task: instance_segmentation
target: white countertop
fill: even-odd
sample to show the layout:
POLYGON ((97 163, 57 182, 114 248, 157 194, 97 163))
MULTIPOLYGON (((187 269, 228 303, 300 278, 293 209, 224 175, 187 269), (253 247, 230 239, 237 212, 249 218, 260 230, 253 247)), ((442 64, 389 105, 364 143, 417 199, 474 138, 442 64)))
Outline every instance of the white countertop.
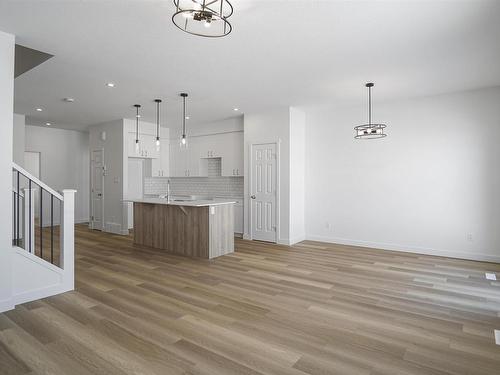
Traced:
POLYGON ((229 204, 233 204, 237 203, 233 200, 228 199, 206 200, 173 200, 167 201, 167 199, 161 198, 145 198, 141 199, 127 199, 124 201, 129 202, 143 203, 154 204, 158 204, 179 206, 200 207, 213 206, 229 204))

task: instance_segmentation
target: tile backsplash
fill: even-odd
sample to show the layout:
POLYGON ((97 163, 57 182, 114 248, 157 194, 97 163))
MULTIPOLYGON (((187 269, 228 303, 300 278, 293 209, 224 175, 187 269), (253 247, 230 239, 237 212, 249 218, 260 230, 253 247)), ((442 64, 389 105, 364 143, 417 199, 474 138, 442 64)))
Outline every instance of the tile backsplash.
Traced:
MULTIPOLYGON (((244 177, 220 177, 220 170, 217 177, 190 177, 185 178, 181 177, 167 178, 145 178, 144 195, 161 195, 166 193, 167 185, 167 181, 170 180, 170 189, 172 195, 198 195, 214 197, 243 197, 244 187, 244 177)), ((209 165, 209 176, 210 174, 210 167, 209 165)))

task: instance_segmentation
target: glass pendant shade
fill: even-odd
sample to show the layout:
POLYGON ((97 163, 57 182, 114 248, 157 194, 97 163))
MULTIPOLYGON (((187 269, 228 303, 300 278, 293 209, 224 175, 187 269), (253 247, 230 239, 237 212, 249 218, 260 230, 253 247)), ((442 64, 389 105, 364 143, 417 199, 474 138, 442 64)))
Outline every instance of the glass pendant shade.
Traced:
POLYGON ((354 127, 355 133, 355 139, 374 139, 383 138, 388 135, 384 133, 384 129, 388 126, 385 124, 377 123, 379 124, 372 123, 372 116, 371 93, 371 88, 375 85, 372 83, 368 83, 365 85, 368 89, 369 93, 369 123, 367 124, 361 125, 354 127))
POLYGON ((181 149, 182 150, 186 150, 188 147, 188 143, 186 127, 186 99, 189 95, 186 93, 181 93, 180 95, 183 99, 183 107, 182 128, 182 133, 179 141, 179 145, 181 149))
POLYGON ((179 145, 182 150, 187 150, 188 148, 188 140, 186 135, 181 135, 179 142, 179 145))
POLYGON ((160 99, 155 99, 156 107, 156 141, 155 143, 156 147, 156 151, 160 151, 160 103, 163 101, 160 99))
POLYGON ((199 36, 216 38, 228 35, 232 30, 232 26, 228 20, 233 13, 233 8, 230 2, 226 0, 173 0, 176 10, 172 18, 173 23, 180 29, 188 33, 199 36))

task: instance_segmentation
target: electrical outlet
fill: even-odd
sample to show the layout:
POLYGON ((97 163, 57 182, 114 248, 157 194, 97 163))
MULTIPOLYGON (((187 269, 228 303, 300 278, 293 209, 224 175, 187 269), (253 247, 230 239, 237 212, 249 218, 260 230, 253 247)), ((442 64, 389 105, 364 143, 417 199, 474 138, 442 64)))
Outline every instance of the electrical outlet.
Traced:
POLYGON ((467 239, 469 242, 473 242, 473 235, 472 233, 468 233, 467 235, 467 239))
POLYGON ((332 227, 332 226, 330 222, 326 222, 325 227, 327 230, 331 231, 332 227))

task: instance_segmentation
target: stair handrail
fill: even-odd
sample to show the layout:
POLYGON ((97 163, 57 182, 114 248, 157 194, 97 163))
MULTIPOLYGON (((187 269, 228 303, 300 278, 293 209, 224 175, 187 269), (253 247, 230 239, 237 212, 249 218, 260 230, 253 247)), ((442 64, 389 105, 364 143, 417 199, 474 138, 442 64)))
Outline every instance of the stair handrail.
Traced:
POLYGON ((36 177, 34 176, 23 168, 16 164, 17 163, 12 162, 12 168, 17 171, 24 176, 34 182, 45 190, 61 201, 64 201, 64 197, 58 192, 53 189, 36 177))

